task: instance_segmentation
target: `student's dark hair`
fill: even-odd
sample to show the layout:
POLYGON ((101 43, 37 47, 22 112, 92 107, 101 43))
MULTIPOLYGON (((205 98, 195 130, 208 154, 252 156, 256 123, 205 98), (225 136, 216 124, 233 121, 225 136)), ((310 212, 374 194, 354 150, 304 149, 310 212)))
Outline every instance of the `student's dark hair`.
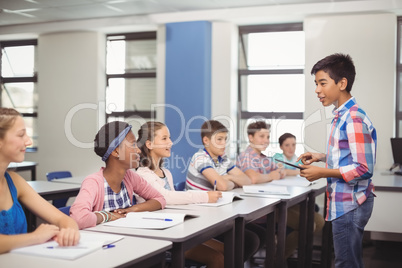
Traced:
POLYGON ((351 91, 355 78, 356 74, 355 67, 352 59, 348 54, 335 53, 324 58, 317 62, 313 67, 310 74, 315 75, 318 71, 322 71, 327 72, 331 79, 332 79, 337 83, 343 78, 347 78, 347 84, 346 91, 349 92, 351 91))
POLYGON ((270 130, 270 124, 268 124, 264 121, 262 120, 260 120, 249 124, 247 128, 247 134, 250 135, 254 136, 254 135, 256 132, 262 130, 260 129, 265 129, 270 130))
POLYGON ((94 141, 94 150, 97 155, 101 157, 103 157, 106 152, 107 151, 110 144, 125 128, 129 126, 128 123, 120 121, 114 121, 109 123, 108 123, 101 127, 101 128, 96 135, 94 141))
MULTIPOLYGON (((141 151, 140 158, 140 166, 147 167, 148 167, 152 170, 155 170, 156 168, 154 164, 151 160, 150 152, 149 148, 147 148, 146 144, 146 140, 153 141, 156 134, 155 133, 159 130, 165 126, 165 124, 158 122, 152 121, 148 121, 142 125, 138 131, 138 142, 137 140, 138 147, 141 151)), ((159 167, 162 167, 163 162, 163 158, 159 163, 159 167)))
POLYGON ((293 138, 296 139, 295 135, 294 135, 290 133, 285 133, 279 137, 279 145, 282 146, 282 145, 285 140, 289 138, 293 138))
POLYGON ((203 123, 201 127, 201 139, 203 143, 203 137, 208 137, 210 140, 212 136, 219 133, 227 133, 228 131, 228 130, 223 124, 218 121, 214 120, 208 120, 203 123))
POLYGON ((1 107, 0 110, 0 139, 4 139, 6 133, 14 124, 17 117, 22 115, 19 112, 12 108, 7 108, 1 107))

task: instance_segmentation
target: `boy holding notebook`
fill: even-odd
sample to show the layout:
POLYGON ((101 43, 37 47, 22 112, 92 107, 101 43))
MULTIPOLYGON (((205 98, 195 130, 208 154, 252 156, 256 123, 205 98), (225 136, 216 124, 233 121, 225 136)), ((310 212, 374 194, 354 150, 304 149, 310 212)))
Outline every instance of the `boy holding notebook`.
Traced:
POLYGON ((342 54, 333 54, 319 61, 313 66, 311 74, 315 75, 316 93, 323 106, 334 105, 332 125, 330 131, 326 154, 308 152, 299 157, 305 165, 300 174, 309 180, 313 181, 323 177, 327 177, 327 213, 326 220, 332 222, 332 227, 335 257, 335 267, 363 267, 362 258, 362 242, 364 229, 371 215, 374 201, 374 186, 371 179, 374 169, 376 153, 376 131, 372 123, 366 114, 356 102, 355 98, 350 94, 355 77, 355 67, 350 56, 342 54), (320 161, 326 161, 326 167, 322 168, 309 164, 320 161))

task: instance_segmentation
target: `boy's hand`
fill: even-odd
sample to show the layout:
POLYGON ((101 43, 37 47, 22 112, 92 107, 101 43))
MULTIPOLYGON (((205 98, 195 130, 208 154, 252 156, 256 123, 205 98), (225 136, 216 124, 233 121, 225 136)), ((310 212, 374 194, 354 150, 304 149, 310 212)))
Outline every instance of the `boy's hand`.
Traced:
POLYGON ((299 156, 296 162, 300 160, 301 159, 303 164, 308 165, 309 165, 314 162, 316 162, 323 161, 325 158, 325 154, 319 153, 314 153, 308 152, 299 156))
POLYGON ((300 176, 304 177, 308 180, 310 181, 314 181, 318 179, 322 178, 326 175, 322 174, 325 169, 320 167, 308 165, 302 165, 301 167, 305 168, 301 170, 300 171, 300 176))

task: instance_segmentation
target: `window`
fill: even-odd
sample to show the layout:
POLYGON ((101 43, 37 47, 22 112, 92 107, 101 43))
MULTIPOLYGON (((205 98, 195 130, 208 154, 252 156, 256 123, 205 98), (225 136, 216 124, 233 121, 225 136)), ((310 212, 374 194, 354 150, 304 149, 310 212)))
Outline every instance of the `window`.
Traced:
POLYGON ((238 135, 240 142, 238 146, 238 153, 244 150, 248 143, 247 130, 248 124, 258 119, 263 119, 271 125, 271 133, 270 144, 266 152, 269 156, 277 152, 281 152, 278 143, 279 136, 286 132, 290 132, 296 136, 297 142, 296 155, 303 153, 302 129, 303 121, 305 90, 304 76, 305 54, 305 38, 301 23, 294 24, 262 25, 239 27, 239 34, 239 90, 238 95, 239 107, 238 122, 239 130, 238 135))
POLYGON ((107 35, 107 65, 106 69, 107 75, 106 104, 106 113, 107 121, 123 120, 133 125, 134 129, 139 128, 141 124, 151 119, 155 118, 156 114, 152 109, 152 105, 156 103, 156 67, 157 63, 156 54, 156 32, 140 32, 142 33, 120 34, 107 35))
POLYGON ((395 124, 396 134, 395 132, 396 137, 402 137, 402 61, 401 57, 402 51, 402 17, 398 17, 397 32, 397 68, 396 73, 397 71, 396 88, 396 112, 395 116, 396 120, 396 126, 395 124))
POLYGON ((0 85, 0 106, 13 108, 20 112, 23 116, 25 121, 28 135, 32 138, 33 145, 28 150, 35 151, 38 145, 37 121, 38 113, 37 115, 38 106, 37 79, 36 62, 37 40, 20 40, 18 41, 4 41, 0 42, 1 52, 0 85))

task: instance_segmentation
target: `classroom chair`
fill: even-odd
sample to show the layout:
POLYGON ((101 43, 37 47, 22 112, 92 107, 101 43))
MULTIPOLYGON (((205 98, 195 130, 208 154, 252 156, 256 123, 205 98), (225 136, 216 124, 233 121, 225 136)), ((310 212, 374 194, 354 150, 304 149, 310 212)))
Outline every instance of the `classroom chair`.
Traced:
POLYGON ((71 206, 64 206, 66 207, 62 207, 58 208, 60 211, 69 216, 69 214, 71 206))
POLYGON ((178 191, 184 191, 185 189, 185 187, 186 181, 181 181, 183 182, 179 182, 174 185, 175 190, 178 191))
MULTIPOLYGON (((53 179, 58 179, 72 177, 72 176, 71 172, 67 171, 57 171, 53 172, 50 172, 46 174, 47 180, 50 181, 55 180, 53 179)), ((57 199, 52 202, 54 206, 58 208, 65 207, 68 200, 68 198, 64 198, 60 199, 57 199)))

